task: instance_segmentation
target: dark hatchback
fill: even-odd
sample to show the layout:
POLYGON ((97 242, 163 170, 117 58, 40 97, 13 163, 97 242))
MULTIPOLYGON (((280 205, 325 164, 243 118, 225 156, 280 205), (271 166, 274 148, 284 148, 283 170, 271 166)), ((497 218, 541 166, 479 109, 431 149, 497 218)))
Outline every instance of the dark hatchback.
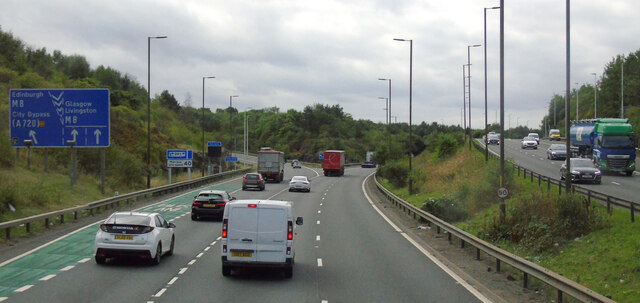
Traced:
MULTIPOLYGON (((593 163, 590 159, 584 158, 570 158, 571 172, 571 182, 590 182, 596 184, 601 184, 601 177, 602 173, 593 163)), ((566 163, 563 163, 560 169, 561 179, 564 181, 567 170, 566 163)))
POLYGON ((261 191, 265 189, 265 182, 261 175, 257 173, 248 173, 244 175, 242 183, 242 190, 246 190, 249 188, 256 188, 260 190, 261 191))
POLYGON ((204 191, 194 198, 192 205, 191 218, 194 221, 204 217, 209 217, 221 220, 223 215, 226 204, 236 199, 232 197, 225 191, 204 191))
POLYGON ((377 165, 376 162, 370 161, 366 161, 368 162, 365 162, 361 164, 361 168, 376 168, 377 165))
POLYGON ((555 160, 556 159, 566 159, 566 146, 562 144, 551 144, 549 148, 547 150, 547 159, 555 160))

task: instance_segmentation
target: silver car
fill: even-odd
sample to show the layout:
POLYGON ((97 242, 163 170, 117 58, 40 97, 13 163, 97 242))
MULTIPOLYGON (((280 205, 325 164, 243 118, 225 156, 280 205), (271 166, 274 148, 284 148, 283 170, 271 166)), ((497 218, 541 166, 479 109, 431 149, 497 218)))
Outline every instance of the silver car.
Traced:
POLYGON ((289 190, 290 192, 295 191, 303 191, 310 192, 311 188, 310 187, 310 182, 307 178, 306 176, 294 176, 291 180, 289 184, 289 190))
POLYGON ((537 149, 538 143, 533 137, 524 137, 521 141, 521 147, 522 149, 529 148, 537 149))

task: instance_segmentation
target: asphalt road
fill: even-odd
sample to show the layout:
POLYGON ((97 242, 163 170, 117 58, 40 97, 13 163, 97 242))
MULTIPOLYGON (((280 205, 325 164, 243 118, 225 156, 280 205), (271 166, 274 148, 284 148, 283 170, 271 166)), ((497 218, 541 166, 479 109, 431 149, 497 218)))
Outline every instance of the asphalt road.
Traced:
MULTIPOLYGON (((505 139, 505 156, 521 166, 540 174, 551 177, 556 179, 560 179, 560 167, 564 162, 564 160, 551 160, 547 159, 546 151, 552 143, 550 141, 542 140, 537 150, 531 149, 521 149, 520 140, 510 139, 505 139)), ((640 180, 637 170, 633 176, 626 176, 622 174, 608 172, 602 175, 602 184, 579 184, 581 186, 612 196, 632 201, 636 201, 640 195, 640 180)), ((498 154, 500 153, 498 145, 490 145, 489 150, 498 154)), ((511 168, 509 165, 505 167, 511 168)))
POLYGON ((374 207, 363 193, 363 182, 374 170, 358 168, 348 168, 343 177, 323 177, 320 170, 305 168, 294 170, 287 164, 285 174, 287 181, 293 174, 311 177, 312 192, 308 193, 287 192, 287 183, 268 183, 265 191, 240 191, 240 178, 207 187, 227 190, 239 199, 276 199, 294 201, 294 216, 304 216, 304 225, 296 228, 296 262, 292 279, 285 279, 280 272, 265 270, 238 271, 233 277, 223 277, 221 273, 220 244, 221 223, 217 221, 191 221, 189 213, 193 192, 145 207, 141 210, 159 212, 177 225, 175 254, 164 258, 159 266, 153 266, 130 261, 116 261, 104 266, 97 265, 92 259, 94 235, 98 227, 94 224, 0 267, 0 301, 15 302, 278 302, 479 302, 488 300, 451 272, 440 267, 399 228, 389 223, 374 207))

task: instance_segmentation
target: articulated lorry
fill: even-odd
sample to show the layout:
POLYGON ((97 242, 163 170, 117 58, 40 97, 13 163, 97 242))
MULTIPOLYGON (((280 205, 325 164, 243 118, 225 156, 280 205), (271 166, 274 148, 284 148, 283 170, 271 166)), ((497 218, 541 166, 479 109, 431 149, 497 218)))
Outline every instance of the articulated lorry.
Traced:
POLYGON ((279 183, 284 179, 284 152, 274 150, 268 147, 263 147, 257 152, 258 164, 258 173, 262 175, 265 180, 273 180, 279 183))
POLYGON ((324 153, 323 163, 322 167, 324 172, 324 176, 340 176, 344 175, 345 152, 341 150, 326 150, 324 153))
POLYGON ((607 171, 624 172, 627 176, 631 176, 635 169, 636 152, 634 142, 634 134, 631 123, 629 125, 629 119, 613 118, 599 118, 597 119, 592 119, 572 121, 572 125, 570 129, 571 151, 572 156, 588 157, 591 158, 598 168, 603 171, 607 171))

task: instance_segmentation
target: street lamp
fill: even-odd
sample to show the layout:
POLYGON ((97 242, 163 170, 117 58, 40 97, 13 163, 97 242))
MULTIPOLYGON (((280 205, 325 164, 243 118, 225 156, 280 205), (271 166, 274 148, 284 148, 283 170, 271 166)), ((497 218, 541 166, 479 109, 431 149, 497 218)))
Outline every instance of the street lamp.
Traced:
POLYGON ((466 90, 466 71, 465 64, 462 65, 463 75, 463 115, 464 129, 463 134, 464 132, 464 139, 466 140, 467 133, 467 129, 466 116, 467 118, 466 111, 466 97, 467 99, 466 90))
POLYGON ((202 168, 202 175, 204 178, 205 174, 205 163, 204 159, 207 158, 205 148, 206 150, 205 132, 204 128, 205 120, 205 79, 212 79, 216 77, 214 76, 211 76, 207 77, 203 77, 202 80, 202 90, 203 88, 202 95, 202 120, 201 124, 202 130, 203 155, 202 168))
POLYGON ((468 83, 469 91, 468 89, 469 103, 468 101, 469 109, 469 150, 471 150, 472 133, 471 120, 471 88, 470 90, 471 83, 470 66, 471 68, 470 57, 470 48, 474 47, 479 47, 482 45, 480 44, 477 44, 473 45, 468 45, 468 61, 467 65, 468 71, 467 78, 468 76, 468 83))
POLYGON ((150 188, 151 178, 151 169, 150 146, 150 104, 151 102, 150 93, 150 43, 151 39, 164 39, 168 36, 156 36, 154 37, 148 37, 148 99, 147 118, 148 126, 147 133, 148 137, 147 144, 147 188, 150 188))
POLYGON ((577 86, 576 93, 577 97, 576 110, 576 120, 579 120, 579 89, 580 91, 579 83, 575 82, 576 86, 577 86))
MULTIPOLYGON (((233 131, 232 120, 232 98, 240 97, 237 95, 233 95, 231 96, 230 97, 230 104, 229 108, 230 118, 230 135, 234 136, 233 137, 233 142, 234 144, 232 153, 236 151, 236 140, 235 135, 233 131)), ((234 154, 230 155, 233 156, 233 155, 234 154)), ((231 145, 230 143, 229 145, 231 145)))
POLYGON ((412 193, 412 159, 413 155, 412 150, 413 145, 412 144, 412 45, 413 39, 402 39, 394 38, 395 41, 408 42, 410 43, 410 69, 409 102, 409 144, 410 148, 409 153, 410 151, 409 160, 409 183, 408 190, 410 196, 412 193))
POLYGON ((387 106, 383 109, 386 111, 386 120, 387 126, 389 123, 389 114, 388 116, 389 110, 389 99, 386 97, 378 97, 378 99, 385 100, 385 106, 387 106))
POLYGON ((248 116, 247 114, 248 110, 252 109, 252 107, 248 107, 245 111, 244 132, 244 153, 245 165, 247 164, 248 160, 249 141, 248 130, 248 116))
POLYGON ((597 101, 597 74, 595 73, 591 73, 594 77, 594 119, 598 118, 597 117, 597 101))
MULTIPOLYGON (((487 99, 487 29, 486 20, 487 10, 500 9, 500 7, 492 7, 490 8, 484 8, 484 90, 485 112, 485 138, 487 138, 488 134, 487 99)), ((485 143, 485 162, 488 162, 488 147, 485 143)))
POLYGON ((389 92, 388 93, 388 118, 389 124, 391 121, 391 79, 381 78, 380 78, 377 80, 384 81, 388 81, 389 92))

